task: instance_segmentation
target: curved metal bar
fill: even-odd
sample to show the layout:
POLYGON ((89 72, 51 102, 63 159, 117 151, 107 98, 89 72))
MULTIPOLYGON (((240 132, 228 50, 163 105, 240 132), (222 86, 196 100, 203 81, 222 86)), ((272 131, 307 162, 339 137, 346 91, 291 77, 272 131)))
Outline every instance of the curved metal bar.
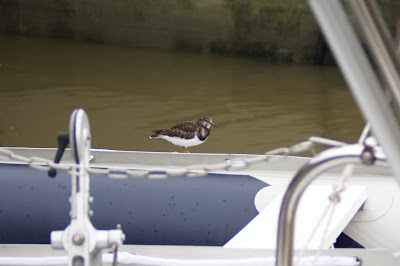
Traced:
MULTIPOLYGON (((307 164, 302 167, 290 183, 283 200, 280 213, 278 227, 278 237, 276 255, 276 266, 288 266, 292 265, 294 238, 294 229, 296 212, 300 199, 308 185, 318 177, 318 175, 332 168, 348 164, 362 163, 362 155, 364 151, 364 146, 356 144, 336 148, 332 148, 321 153, 316 157, 310 160, 307 164)), ((382 163, 385 159, 382 153, 377 153, 376 163, 382 163)))
POLYGON ((400 108, 400 65, 396 55, 393 39, 390 34, 381 15, 375 0, 355 0, 351 1, 348 1, 356 17, 362 31, 368 44, 368 47, 378 67, 378 70, 385 81, 389 90, 398 109, 400 108))

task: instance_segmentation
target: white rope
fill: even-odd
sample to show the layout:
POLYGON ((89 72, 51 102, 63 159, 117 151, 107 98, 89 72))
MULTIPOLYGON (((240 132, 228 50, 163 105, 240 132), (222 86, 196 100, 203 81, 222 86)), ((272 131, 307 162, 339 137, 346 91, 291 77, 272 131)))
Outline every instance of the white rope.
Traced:
POLYGON ((329 195, 329 201, 330 201, 328 205, 319 219, 317 224, 314 228, 313 231, 307 240, 304 246, 296 259, 294 264, 297 265, 299 260, 305 253, 308 247, 312 240, 316 235, 317 230, 321 227, 326 216, 328 214, 327 222, 326 222, 319 246, 315 253, 315 260, 313 265, 317 265, 317 263, 321 253, 323 245, 325 241, 329 227, 333 217, 337 204, 339 204, 341 200, 341 193, 346 190, 350 182, 350 176, 352 175, 354 168, 354 164, 347 164, 344 168, 340 177, 338 184, 334 184, 332 187, 332 194, 329 195))
MULTIPOLYGON (((112 168, 88 167, 86 171, 93 174, 103 174, 111 178, 125 179, 126 178, 166 178, 170 176, 185 176, 194 177, 203 176, 213 171, 224 170, 238 170, 243 169, 251 165, 275 159, 272 155, 278 155, 287 156, 312 151, 314 144, 322 144, 328 146, 338 146, 345 145, 346 143, 324 138, 312 136, 307 140, 295 144, 289 147, 282 147, 268 151, 261 155, 252 157, 248 157, 229 159, 221 163, 213 164, 190 165, 185 167, 165 168, 146 170, 142 169, 112 168)), ((70 172, 73 167, 78 168, 81 166, 71 163, 66 163, 60 164, 44 158, 36 157, 24 157, 2 147, 0 147, 0 159, 7 161, 16 161, 26 163, 31 167, 40 170, 47 171, 51 169, 55 169, 70 172)))
POLYGON ((294 264, 297 265, 300 258, 303 257, 307 250, 312 240, 315 236, 317 231, 325 218, 332 205, 331 202, 320 217, 317 223, 317 226, 314 227, 312 232, 304 245, 304 246, 296 259, 294 264))

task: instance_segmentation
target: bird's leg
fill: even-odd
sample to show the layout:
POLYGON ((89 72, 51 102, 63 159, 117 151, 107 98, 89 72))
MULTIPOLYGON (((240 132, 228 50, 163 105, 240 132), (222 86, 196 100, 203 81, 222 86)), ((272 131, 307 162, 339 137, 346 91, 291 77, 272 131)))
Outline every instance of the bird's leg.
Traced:
POLYGON ((185 147, 183 147, 183 152, 186 153, 190 153, 190 151, 185 147))

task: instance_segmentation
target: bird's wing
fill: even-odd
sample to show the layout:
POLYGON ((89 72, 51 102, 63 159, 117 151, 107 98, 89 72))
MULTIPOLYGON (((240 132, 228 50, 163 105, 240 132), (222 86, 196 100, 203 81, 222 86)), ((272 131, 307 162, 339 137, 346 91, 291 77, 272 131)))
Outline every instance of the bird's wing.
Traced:
POLYGON ((187 122, 183 122, 176 125, 167 130, 160 132, 162 134, 166 133, 170 136, 175 137, 179 136, 180 137, 187 139, 193 138, 196 132, 197 127, 194 121, 185 121, 187 122))

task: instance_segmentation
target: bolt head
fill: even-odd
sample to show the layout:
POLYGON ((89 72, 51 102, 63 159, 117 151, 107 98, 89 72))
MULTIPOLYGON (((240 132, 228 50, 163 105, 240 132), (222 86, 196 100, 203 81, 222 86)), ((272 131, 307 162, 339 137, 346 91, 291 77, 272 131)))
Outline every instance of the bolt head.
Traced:
POLYGON ((370 165, 374 163, 375 159, 374 154, 373 156, 372 152, 368 151, 364 151, 361 155, 361 158, 364 164, 370 165))
POLYGON ((73 235, 72 242, 76 245, 82 245, 84 242, 85 238, 83 234, 81 233, 76 233, 73 235))

